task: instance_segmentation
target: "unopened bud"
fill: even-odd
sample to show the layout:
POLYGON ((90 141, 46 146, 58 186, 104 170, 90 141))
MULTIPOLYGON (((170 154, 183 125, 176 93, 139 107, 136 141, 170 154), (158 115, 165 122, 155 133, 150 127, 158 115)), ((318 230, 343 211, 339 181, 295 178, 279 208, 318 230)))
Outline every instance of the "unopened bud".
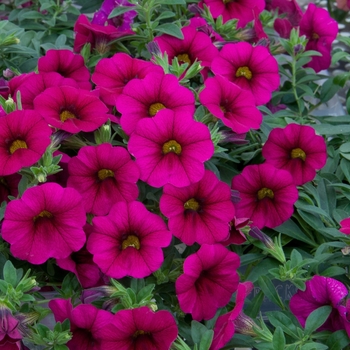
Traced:
POLYGON ((256 323, 255 323, 253 319, 241 312, 238 316, 234 321, 235 331, 240 334, 253 336, 257 336, 256 331, 255 333, 254 328, 258 327, 256 323))
POLYGON ((14 77, 15 75, 15 74, 11 69, 7 68, 7 69, 3 71, 3 76, 8 79, 10 79, 14 77))

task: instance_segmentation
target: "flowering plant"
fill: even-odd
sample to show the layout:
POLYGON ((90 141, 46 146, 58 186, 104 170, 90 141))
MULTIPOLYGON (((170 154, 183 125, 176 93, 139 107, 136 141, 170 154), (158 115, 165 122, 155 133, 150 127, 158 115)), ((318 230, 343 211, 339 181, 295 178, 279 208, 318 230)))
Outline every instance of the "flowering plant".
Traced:
POLYGON ((92 0, 88 1, 6 0, 0 4, 0 66, 3 76, 0 80, 0 283, 0 349, 106 350, 110 349, 211 350, 244 347, 262 349, 350 349, 350 307, 348 267, 350 260, 350 141, 350 94, 347 90, 350 75, 340 67, 350 61, 350 39, 337 32, 349 9, 347 2, 328 3, 327 10, 312 3, 302 9, 296 0, 92 0))

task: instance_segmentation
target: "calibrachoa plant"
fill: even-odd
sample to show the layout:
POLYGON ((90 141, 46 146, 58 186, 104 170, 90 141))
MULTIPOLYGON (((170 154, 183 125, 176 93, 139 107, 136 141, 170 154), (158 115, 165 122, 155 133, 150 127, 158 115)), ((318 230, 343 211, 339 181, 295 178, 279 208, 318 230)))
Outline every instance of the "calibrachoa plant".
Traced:
POLYGON ((350 349, 350 238, 350 110, 349 73, 341 69, 350 63, 350 39, 338 33, 339 23, 346 22, 350 1, 328 2, 327 10, 316 1, 301 8, 297 0, 66 0, 0 1, 0 166, 0 350, 40 349, 45 350, 141 350, 217 350, 243 347, 265 350, 350 349))

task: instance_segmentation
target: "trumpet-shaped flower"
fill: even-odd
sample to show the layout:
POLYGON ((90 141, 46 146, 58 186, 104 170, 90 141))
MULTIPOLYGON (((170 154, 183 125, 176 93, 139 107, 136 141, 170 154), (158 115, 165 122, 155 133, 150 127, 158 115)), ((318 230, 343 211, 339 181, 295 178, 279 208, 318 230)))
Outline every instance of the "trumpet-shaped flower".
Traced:
POLYGON ((338 33, 338 24, 324 8, 318 8, 314 3, 310 3, 300 22, 300 35, 304 35, 307 37, 308 41, 305 49, 319 51, 323 56, 314 56, 306 66, 313 68, 317 72, 329 68, 331 61, 331 45, 336 38, 338 33))
POLYGON ((237 217, 246 217, 251 219, 254 225, 259 228, 268 227, 273 228, 280 225, 285 221, 290 218, 294 211, 294 204, 298 198, 298 191, 292 177, 288 171, 278 169, 269 164, 262 164, 258 165, 250 165, 246 166, 241 174, 236 176, 232 180, 232 189, 239 191, 241 200, 235 204, 236 212, 237 217))
POLYGON ((87 132, 94 131, 107 121, 109 117, 107 113, 108 109, 102 101, 91 92, 68 86, 62 86, 60 87, 54 87, 47 89, 37 97, 34 99, 34 109, 39 112, 50 125, 73 134, 82 131, 87 132))
POLYGON ((290 172, 296 185, 301 185, 314 179, 317 169, 321 169, 326 163, 327 157, 326 143, 322 137, 315 134, 315 130, 311 127, 306 125, 290 124, 284 128, 274 128, 269 135, 268 139, 262 149, 262 155, 266 158, 266 162, 280 169, 286 170, 290 172))
POLYGON ((178 188, 169 184, 164 186, 163 194, 160 201, 160 207, 162 214, 169 218, 168 225, 171 232, 178 238, 187 245, 191 245, 195 242, 202 244, 213 244, 228 239, 230 228, 230 222, 233 218, 235 213, 234 206, 231 200, 231 192, 229 187, 226 183, 220 182, 213 172, 206 170, 203 178, 198 182, 182 188, 178 188))
POLYGON ((262 113, 256 108, 254 96, 248 91, 243 89, 220 76, 216 76, 212 78, 208 78, 205 82, 205 87, 200 94, 200 101, 213 115, 222 120, 225 125, 229 127, 235 132, 239 134, 244 133, 252 129, 258 129, 262 121, 262 113))
POLYGON ((102 342, 102 350, 138 350, 145 349, 150 350, 169 349, 174 340, 176 339, 178 332, 177 326, 174 318, 171 313, 165 310, 161 310, 157 312, 153 312, 146 306, 137 308, 118 311, 114 316, 112 321, 101 330, 102 342))
POLYGON ((106 104, 114 106, 119 95, 123 93, 124 88, 129 81, 133 79, 144 79, 149 73, 153 72, 161 74, 164 72, 161 67, 149 62, 139 59, 133 58, 124 53, 118 53, 109 58, 104 58, 99 61, 92 76, 92 80, 97 86, 100 92, 100 97, 106 104))
POLYGON ((54 299, 49 302, 49 307, 52 311, 55 317, 56 322, 62 322, 66 319, 70 319, 70 328, 73 335, 72 339, 67 343, 68 349, 81 350, 101 350, 102 339, 100 331, 113 321, 113 314, 107 311, 99 309, 92 305, 86 305, 82 304, 73 308, 70 300, 64 299, 54 299))
POLYGON ((78 18, 75 24, 74 29, 76 34, 74 42, 74 51, 79 53, 85 44, 90 43, 91 45, 91 49, 95 49, 100 54, 104 54, 110 50, 109 46, 110 42, 116 39, 124 36, 136 34, 130 29, 121 30, 123 28, 117 28, 113 25, 104 25, 94 24, 90 22, 86 15, 81 14, 78 18))
POLYGON ((35 111, 29 110, 18 110, 0 118, 0 176, 10 175, 15 173, 24 167, 30 166, 34 164, 41 158, 50 142, 51 129, 44 120, 40 114, 35 111))
MULTIPOLYGON (((73 253, 66 258, 62 259, 56 259, 56 262, 59 267, 65 270, 67 270, 75 274, 78 280, 83 288, 90 288, 99 285, 103 284, 102 278, 102 274, 100 270, 97 265, 93 261, 93 257, 91 253, 86 249, 86 244, 78 251, 73 253)), ((83 228, 87 238, 88 238, 92 231, 92 225, 86 224, 83 228)))
POLYGON ((217 18, 221 15, 223 18, 223 22, 227 22, 228 20, 237 19, 238 21, 238 28, 244 28, 248 22, 252 21, 254 18, 253 10, 255 6, 259 14, 264 10, 265 4, 265 0, 223 0, 202 0, 201 4, 206 4, 212 14, 213 18, 217 18))
POLYGON ((302 326, 305 327, 306 320, 310 313, 320 307, 326 305, 331 305, 333 309, 330 315, 324 324, 319 327, 317 331, 328 330, 334 332, 341 329, 345 329, 344 321, 346 313, 346 307, 343 302, 348 293, 347 287, 342 283, 332 278, 316 275, 310 280, 306 282, 306 287, 305 291, 298 290, 296 294, 291 297, 290 304, 290 308, 292 312, 296 317, 302 326))
POLYGON ((135 162, 131 160, 129 153, 123 147, 113 147, 108 142, 95 147, 93 146, 87 146, 80 149, 78 155, 70 159, 68 167, 69 171, 68 186, 74 188, 81 194, 86 212, 96 215, 106 215, 114 204, 120 201, 124 201, 128 202, 136 200, 138 196, 138 188, 136 183, 139 178, 139 170, 135 162))
POLYGON ((33 103, 34 99, 48 88, 53 87, 62 86, 64 85, 79 88, 78 83, 74 79, 70 78, 65 78, 58 73, 54 72, 47 73, 43 73, 35 74, 30 76, 21 83, 12 93, 16 102, 17 102, 16 94, 19 90, 21 94, 21 101, 23 109, 34 109, 34 105, 33 103))
POLYGON ((86 238, 83 228, 86 220, 85 212, 81 200, 81 196, 73 188, 64 188, 54 183, 45 183, 45 184, 27 189, 21 198, 10 202, 6 208, 5 215, 2 227, 2 238, 11 244, 11 253, 17 258, 28 261, 33 264, 42 264, 50 258, 65 258, 75 251, 77 251, 84 245, 86 238))
POLYGON ((251 91, 254 96, 256 105, 266 104, 271 98, 271 93, 279 87, 280 79, 277 60, 272 56, 267 48, 262 46, 253 46, 245 41, 233 44, 228 44, 224 46, 217 57, 213 60, 211 68, 216 75, 221 75, 239 86, 243 89, 251 91))
POLYGON ((118 98, 116 104, 118 111, 122 114, 120 122, 125 133, 129 135, 135 131, 137 124, 141 119, 153 117, 163 109, 169 109, 180 114, 189 114, 193 115, 195 108, 195 102, 193 94, 189 89, 180 85, 177 79, 174 75, 168 74, 149 73, 144 79, 140 80, 136 79, 129 82, 124 88, 123 92, 118 98))
POLYGON ((175 113, 169 110, 159 111, 156 117, 140 120, 135 131, 131 136, 129 140, 128 147, 129 152, 136 158, 136 163, 139 167, 140 171, 140 179, 155 187, 161 187, 168 183, 178 187, 183 187, 199 181, 204 175, 204 161, 208 160, 214 152, 214 148, 208 128, 201 123, 194 121, 191 114, 183 113, 175 113))
POLYGON ((191 314, 193 319, 199 321, 203 319, 207 320, 213 318, 218 308, 225 306, 230 300, 233 293, 237 290, 239 279, 237 272, 240 262, 239 256, 219 244, 211 245, 203 244, 197 252, 186 258, 183 267, 184 273, 177 280, 175 284, 176 292, 180 307, 183 312, 191 314))
POLYGON ((47 51, 45 56, 39 58, 38 63, 38 69, 39 73, 43 73, 56 72, 65 78, 69 78, 76 81, 80 88, 88 90, 92 89, 91 88, 90 77, 90 73, 87 67, 85 66, 83 57, 79 54, 75 54, 69 50, 64 49, 58 50, 54 50, 52 49, 47 51))
POLYGON ((209 67, 212 61, 218 54, 218 50, 212 42, 211 38, 206 34, 197 30, 191 26, 181 28, 184 38, 182 39, 176 38, 172 36, 165 34, 155 38, 154 40, 158 43, 162 53, 167 53, 170 64, 174 58, 177 57, 179 63, 188 63, 190 66, 195 60, 200 61, 202 66, 209 67))
POLYGON ((118 279, 127 276, 131 276, 135 278, 143 278, 160 268, 164 259, 162 249, 170 244, 171 238, 171 234, 167 229, 165 224, 161 217, 148 211, 142 203, 136 201, 131 203, 119 202, 114 205, 107 216, 101 217, 95 217, 93 220, 93 231, 88 239, 87 248, 94 255, 93 260, 107 276, 118 279))

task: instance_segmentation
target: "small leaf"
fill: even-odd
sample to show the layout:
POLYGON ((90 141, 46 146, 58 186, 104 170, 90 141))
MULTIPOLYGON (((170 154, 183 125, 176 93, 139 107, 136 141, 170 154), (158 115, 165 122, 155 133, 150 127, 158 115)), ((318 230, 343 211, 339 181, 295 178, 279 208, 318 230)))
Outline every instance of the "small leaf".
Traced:
POLYGON ((5 264, 3 270, 4 280, 10 284, 14 287, 16 286, 17 282, 17 277, 16 270, 11 261, 8 260, 5 264))
POLYGON ((155 31, 167 34, 175 37, 180 39, 184 39, 184 38, 183 34, 180 28, 176 25, 172 23, 166 23, 168 24, 163 24, 159 26, 155 29, 155 31))
POLYGON ((209 350, 210 347, 213 339, 214 333, 214 331, 212 330, 207 330, 202 336, 201 340, 199 344, 199 350, 209 350))
POLYGON ((114 8, 110 14, 109 13, 108 19, 110 19, 112 18, 120 15, 135 9, 137 7, 133 6, 119 6, 115 8, 114 8))
POLYGON ((281 327, 277 327, 274 333, 273 338, 273 349, 276 350, 285 350, 285 343, 286 345, 285 336, 283 330, 282 331, 281 327))
POLYGON ((273 284, 270 279, 266 276, 260 276, 258 280, 259 285, 262 290, 264 293, 268 298, 270 300, 276 304, 283 309, 284 309, 284 305, 277 292, 274 285, 273 284))
POLYGON ((310 314, 306 320, 305 327, 305 333, 309 335, 321 326, 326 321, 330 314, 332 310, 332 306, 326 305, 315 310, 310 314))
POLYGON ((200 343, 202 337, 208 330, 205 325, 201 324, 201 323, 194 320, 191 323, 191 335, 194 343, 200 343))

